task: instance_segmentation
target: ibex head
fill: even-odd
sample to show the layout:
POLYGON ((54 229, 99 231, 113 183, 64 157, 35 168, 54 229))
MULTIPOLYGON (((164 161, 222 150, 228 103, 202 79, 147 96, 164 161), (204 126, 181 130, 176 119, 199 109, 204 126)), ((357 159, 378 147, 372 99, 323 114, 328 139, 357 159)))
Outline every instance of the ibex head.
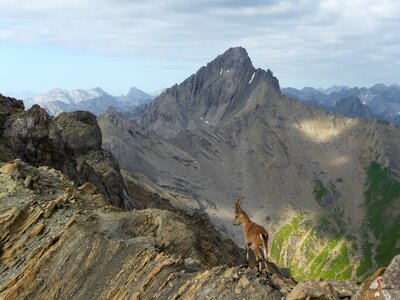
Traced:
POLYGON ((243 215, 244 213, 240 206, 241 205, 241 201, 245 198, 243 197, 242 197, 238 199, 235 204, 235 217, 233 223, 233 225, 237 226, 241 224, 242 224, 243 220, 243 215))

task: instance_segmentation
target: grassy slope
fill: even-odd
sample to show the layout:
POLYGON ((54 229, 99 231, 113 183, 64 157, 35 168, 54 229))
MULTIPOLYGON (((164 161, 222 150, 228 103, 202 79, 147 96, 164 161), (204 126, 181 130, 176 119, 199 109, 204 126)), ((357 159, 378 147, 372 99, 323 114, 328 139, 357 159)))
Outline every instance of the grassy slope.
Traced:
POLYGON ((291 274, 300 280, 320 278, 331 279, 347 279, 351 278, 352 272, 350 265, 350 254, 348 249, 352 247, 352 243, 344 236, 342 229, 338 228, 335 221, 327 217, 312 219, 307 213, 302 213, 294 215, 290 222, 282 226, 276 233, 272 242, 271 257, 279 266, 289 268, 291 274))
MULTIPOLYGON (((387 266, 393 257, 400 252, 399 244, 400 236, 400 182, 392 179, 388 168, 382 168, 378 163, 374 162, 369 165, 365 192, 366 221, 360 228, 358 235, 363 235, 359 240, 365 242, 360 245, 356 244, 356 239, 350 236, 343 225, 340 209, 335 212, 328 212, 323 216, 313 218, 306 213, 295 213, 292 218, 281 226, 276 232, 272 241, 271 257, 279 266, 289 268, 291 274, 300 280, 319 278, 342 280, 360 278, 364 278, 372 272, 379 266, 387 266)), ((321 183, 314 191, 315 200, 320 204, 322 197, 326 194, 326 190, 321 183)))
POLYGON ((400 248, 397 244, 400 239, 400 182, 391 178, 390 169, 386 167, 384 168, 376 162, 372 162, 369 167, 365 195, 365 199, 367 214, 367 226, 372 231, 377 243, 375 250, 376 254, 372 257, 378 266, 387 266, 395 255, 400 253, 400 248))

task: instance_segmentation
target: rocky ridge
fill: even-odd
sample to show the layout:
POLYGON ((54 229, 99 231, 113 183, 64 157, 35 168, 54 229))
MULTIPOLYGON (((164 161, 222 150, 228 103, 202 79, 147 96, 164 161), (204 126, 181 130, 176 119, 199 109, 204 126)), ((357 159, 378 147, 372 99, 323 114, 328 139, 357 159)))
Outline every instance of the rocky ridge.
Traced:
POLYGON ((167 199, 161 198, 154 202, 161 195, 145 190, 135 197, 144 201, 143 206, 163 204, 166 208, 145 208, 141 210, 125 211, 107 204, 103 196, 92 183, 86 183, 79 187, 57 170, 47 167, 33 167, 19 160, 0 164, 0 241, 2 245, 0 255, 0 298, 5 299, 201 299, 284 299, 292 300, 321 299, 349 299, 355 294, 360 299, 376 299, 369 295, 387 295, 394 297, 400 292, 397 283, 399 279, 398 266, 400 256, 396 257, 386 270, 380 270, 358 288, 353 282, 309 281, 297 284, 294 279, 286 275, 270 261, 269 266, 269 275, 259 274, 254 265, 244 269, 240 264, 244 258, 244 252, 235 246, 233 242, 220 237, 205 214, 191 213, 174 209, 167 199), (384 284, 378 289, 375 281, 382 277, 384 284))
POLYGON ((295 281, 285 276, 271 264, 272 276, 268 278, 264 276, 258 277, 255 270, 244 270, 231 265, 238 265, 242 254, 231 241, 221 239, 205 215, 187 215, 183 212, 154 209, 127 212, 108 205, 94 185, 87 183, 78 187, 60 172, 47 167, 34 168, 19 160, 0 165, 0 215, 1 263, 0 298, 5 299, 34 299, 43 298, 56 299, 149 299, 153 298, 170 299, 186 299, 214 297, 218 295, 224 299, 241 298, 260 299, 267 295, 272 299, 279 299, 294 287, 295 281))
POLYGON ((80 184, 89 181, 93 182, 105 196, 108 201, 117 206, 130 208, 134 205, 129 199, 125 185, 121 176, 118 163, 110 152, 102 149, 102 135, 94 115, 88 112, 75 112, 62 114, 56 119, 48 115, 45 110, 36 105, 25 112, 22 101, 0 96, 0 161, 8 161, 18 158, 35 166, 47 165, 61 171, 69 178, 80 184))

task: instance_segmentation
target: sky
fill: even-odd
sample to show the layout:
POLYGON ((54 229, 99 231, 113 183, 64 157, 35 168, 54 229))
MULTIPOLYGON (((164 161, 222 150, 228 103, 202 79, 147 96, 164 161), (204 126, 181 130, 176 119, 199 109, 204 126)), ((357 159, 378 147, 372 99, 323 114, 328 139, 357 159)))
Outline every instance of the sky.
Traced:
POLYGON ((241 46, 246 48, 255 67, 271 69, 283 87, 328 87, 333 85, 370 86, 376 83, 400 84, 400 0, 300 0, 296 1, 278 0, 147 0, 0 0, 0 93, 16 96, 39 94, 55 88, 71 89, 100 87, 114 95, 126 94, 130 87, 134 86, 147 92, 151 92, 179 83, 230 47, 241 46))

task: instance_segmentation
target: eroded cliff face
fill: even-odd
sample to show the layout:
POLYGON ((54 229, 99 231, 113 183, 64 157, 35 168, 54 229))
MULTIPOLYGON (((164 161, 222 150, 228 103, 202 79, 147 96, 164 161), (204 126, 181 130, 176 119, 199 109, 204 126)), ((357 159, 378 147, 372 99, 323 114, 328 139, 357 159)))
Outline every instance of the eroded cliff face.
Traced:
POLYGON ((230 241, 220 237, 205 215, 188 215, 184 212, 153 209, 126 211, 107 205, 103 197, 94 185, 87 183, 78 187, 60 172, 47 167, 34 168, 19 160, 0 165, 0 240, 2 246, 0 256, 0 298, 5 299, 95 299, 205 299, 210 298, 237 299, 280 299, 294 287, 296 281, 285 276, 271 263, 271 276, 258 276, 257 271, 238 268, 244 254, 230 241))
POLYGON ((35 105, 26 112, 22 102, 12 98, 0 96, 0 163, 18 158, 34 166, 46 165, 59 170, 69 178, 79 184, 89 181, 96 185, 106 198, 108 202, 120 207, 133 208, 133 202, 128 196, 119 168, 119 164, 111 153, 101 148, 102 140, 102 135, 94 115, 88 112, 74 112, 62 114, 55 119, 47 114, 45 110, 35 105))

